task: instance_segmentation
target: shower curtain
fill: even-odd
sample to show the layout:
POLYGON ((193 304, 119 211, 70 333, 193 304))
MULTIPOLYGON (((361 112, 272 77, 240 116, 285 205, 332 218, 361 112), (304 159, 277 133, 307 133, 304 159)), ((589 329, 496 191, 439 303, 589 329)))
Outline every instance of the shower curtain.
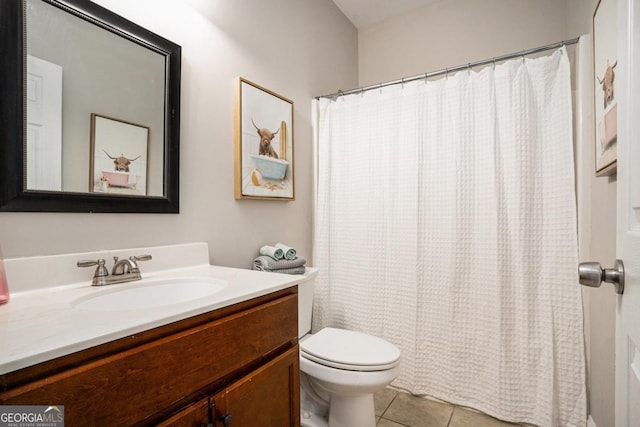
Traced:
POLYGON ((434 81, 414 82, 314 103, 316 126, 316 197, 314 237, 314 261, 319 270, 314 307, 314 331, 330 325, 370 333, 394 343, 402 350, 402 372, 393 385, 421 395, 428 395, 456 404, 472 407, 504 420, 546 426, 585 426, 586 400, 581 295, 578 283, 570 70, 565 47, 548 56, 535 59, 517 59, 476 72, 468 70, 434 81))

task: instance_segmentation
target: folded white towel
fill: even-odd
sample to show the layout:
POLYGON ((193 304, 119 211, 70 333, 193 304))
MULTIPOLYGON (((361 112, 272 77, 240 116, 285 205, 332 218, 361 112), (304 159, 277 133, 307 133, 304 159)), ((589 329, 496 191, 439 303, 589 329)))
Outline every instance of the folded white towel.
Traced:
POLYGON ((281 243, 276 243, 275 247, 282 250, 284 253, 284 259, 291 260, 295 259, 297 255, 297 253, 296 249, 281 243))
POLYGON ((275 260, 280 260, 284 258, 284 252, 282 249, 271 246, 266 245, 261 247, 259 251, 261 255, 269 256, 275 260))
POLYGON ((286 269, 266 270, 261 270, 261 271, 274 273, 289 274, 295 275, 296 274, 305 274, 306 271, 306 267, 302 266, 303 267, 298 267, 286 269))
POLYGON ((254 270, 279 272, 279 270, 299 268, 300 267, 304 267, 306 263, 306 259, 303 257, 298 257, 294 260, 275 260, 271 257, 267 256, 259 256, 254 259, 253 264, 253 268, 254 270))

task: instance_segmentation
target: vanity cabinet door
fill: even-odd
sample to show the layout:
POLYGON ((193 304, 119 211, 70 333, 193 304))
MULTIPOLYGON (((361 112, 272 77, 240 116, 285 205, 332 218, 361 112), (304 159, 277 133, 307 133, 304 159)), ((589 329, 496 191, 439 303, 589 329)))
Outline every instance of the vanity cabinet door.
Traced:
POLYGON ((157 427, 206 427, 210 425, 210 402, 209 398, 205 398, 191 405, 164 421, 159 423, 157 427))
POLYGON ((300 427, 300 421, 299 355, 297 345, 213 396, 212 405, 215 427, 300 427))

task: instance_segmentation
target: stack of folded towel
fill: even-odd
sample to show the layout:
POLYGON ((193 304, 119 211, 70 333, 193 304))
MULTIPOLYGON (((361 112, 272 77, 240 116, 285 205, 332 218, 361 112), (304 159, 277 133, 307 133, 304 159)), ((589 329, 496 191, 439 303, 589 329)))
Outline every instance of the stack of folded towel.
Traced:
POLYGON ((264 246, 260 248, 260 256, 256 257, 253 262, 253 270, 265 271, 289 274, 304 274, 306 261, 305 257, 298 257, 295 249, 280 243, 273 246, 264 246))

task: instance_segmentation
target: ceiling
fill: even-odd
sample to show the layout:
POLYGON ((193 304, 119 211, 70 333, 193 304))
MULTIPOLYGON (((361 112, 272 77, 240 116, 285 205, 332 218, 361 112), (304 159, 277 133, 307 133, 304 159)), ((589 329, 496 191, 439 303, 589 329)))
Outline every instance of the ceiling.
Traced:
POLYGON ((333 0, 334 2, 348 19, 359 29, 371 25, 375 24, 389 18, 401 15, 433 3, 439 0, 333 0))

